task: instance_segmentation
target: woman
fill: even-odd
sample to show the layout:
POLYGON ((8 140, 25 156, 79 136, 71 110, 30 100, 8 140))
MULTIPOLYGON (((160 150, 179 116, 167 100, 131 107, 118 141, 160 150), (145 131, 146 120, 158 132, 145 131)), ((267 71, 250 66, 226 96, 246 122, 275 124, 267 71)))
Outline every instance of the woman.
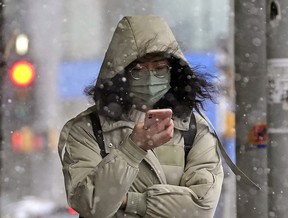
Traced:
POLYGON ((213 217, 220 195, 223 178, 223 171, 220 158, 217 149, 217 140, 214 134, 210 132, 207 122, 198 115, 195 115, 197 131, 192 148, 185 158, 183 132, 188 131, 193 108, 199 109, 206 98, 212 99, 213 85, 190 68, 175 39, 169 27, 162 18, 155 16, 133 16, 124 18, 119 22, 107 51, 95 86, 87 88, 86 93, 94 98, 95 105, 68 122, 63 128, 59 142, 59 152, 63 166, 67 198, 69 203, 84 218, 102 217, 213 217), (173 112, 173 119, 165 119, 145 130, 143 122, 146 110, 153 109, 170 108, 173 112), (101 152, 99 142, 93 132, 91 116, 94 112, 100 120, 101 134, 105 140, 104 156, 101 152))

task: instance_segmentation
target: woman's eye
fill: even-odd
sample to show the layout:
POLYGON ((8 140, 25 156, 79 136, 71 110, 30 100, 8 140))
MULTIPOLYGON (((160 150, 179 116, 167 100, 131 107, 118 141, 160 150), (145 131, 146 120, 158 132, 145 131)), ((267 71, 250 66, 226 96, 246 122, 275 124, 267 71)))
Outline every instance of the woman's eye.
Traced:
POLYGON ((145 67, 138 64, 131 69, 135 71, 140 71, 144 69, 145 69, 145 67))
POLYGON ((137 68, 139 67, 135 68, 132 70, 139 71, 143 70, 143 68, 141 67, 137 68))
POLYGON ((167 65, 158 65, 160 66, 156 66, 157 71, 158 70, 161 70, 167 68, 167 65))

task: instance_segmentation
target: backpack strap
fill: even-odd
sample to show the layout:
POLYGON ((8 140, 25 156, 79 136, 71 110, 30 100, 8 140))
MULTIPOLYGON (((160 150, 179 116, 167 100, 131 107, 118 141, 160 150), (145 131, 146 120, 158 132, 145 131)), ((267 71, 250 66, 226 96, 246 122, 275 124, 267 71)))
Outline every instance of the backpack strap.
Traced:
POLYGON ((107 154, 105 150, 105 146, 103 136, 102 128, 101 126, 99 117, 96 111, 93 111, 93 112, 89 114, 91 121, 94 135, 95 135, 97 143, 98 143, 100 149, 100 153, 103 159, 106 155, 107 157, 107 154))
MULTIPOLYGON (((89 114, 92 125, 93 132, 95 136, 100 149, 100 153, 103 159, 107 154, 105 150, 105 147, 102 130, 99 117, 96 111, 93 111, 93 112, 89 114)), ((184 139, 184 143, 185 159, 186 161, 187 156, 193 145, 194 140, 196 135, 197 130, 196 127, 196 119, 194 114, 192 111, 189 126, 189 130, 187 131, 181 131, 182 136, 183 134, 184 139)))
MULTIPOLYGON (((224 159, 235 175, 239 175, 243 180, 249 184, 251 184, 260 189, 259 185, 255 184, 249 177, 236 166, 230 158, 225 149, 214 127, 206 116, 198 109, 195 110, 199 113, 199 114, 209 125, 213 130, 216 137, 218 141, 218 146, 224 159)), ((105 146, 100 121, 98 114, 95 111, 89 114, 92 124, 93 132, 95 136, 100 149, 100 153, 103 159, 107 154, 105 150, 105 146)), ((185 161, 187 156, 193 145, 194 139, 196 135, 197 131, 196 126, 196 121, 194 113, 192 112, 188 131, 182 131, 183 137, 184 137, 185 151, 185 161)))
POLYGON ((234 174, 239 176, 241 179, 242 180, 248 184, 252 185, 261 190, 261 187, 258 185, 247 176, 242 170, 237 167, 230 158, 225 149, 214 127, 210 121, 205 114, 201 112, 198 108, 195 108, 198 113, 209 125, 213 130, 214 132, 215 137, 216 137, 218 142, 218 146, 221 152, 221 153, 227 164, 233 172, 234 174))
POLYGON ((194 142, 195 137, 197 132, 196 123, 196 119, 194 113, 192 112, 191 114, 189 126, 189 130, 185 131, 181 131, 181 135, 183 136, 184 140, 184 146, 185 158, 185 162, 186 162, 188 154, 192 147, 194 142))

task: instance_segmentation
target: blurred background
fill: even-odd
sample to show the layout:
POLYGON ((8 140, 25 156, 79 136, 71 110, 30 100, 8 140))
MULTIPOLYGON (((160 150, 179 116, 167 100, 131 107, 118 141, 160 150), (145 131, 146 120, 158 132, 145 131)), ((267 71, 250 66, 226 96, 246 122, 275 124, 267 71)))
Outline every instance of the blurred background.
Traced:
MULTIPOLYGON (((51 0, 8 0, 0 2, 1 11, 2 45, 3 51, 1 59, 6 64, 2 66, 1 81, 1 114, 2 128, 1 159, 1 194, 0 201, 2 217, 33 217, 28 211, 36 210, 35 202, 42 203, 39 207, 43 213, 47 209, 45 217, 52 217, 51 212, 62 211, 65 217, 78 217, 71 211, 65 215, 64 211, 67 206, 60 160, 57 151, 59 133, 63 124, 93 103, 82 93, 85 87, 95 82, 104 54, 118 21, 125 15, 140 15, 153 14, 162 16, 169 24, 191 66, 202 66, 203 71, 217 76, 219 80, 214 82, 221 86, 221 94, 218 99, 218 104, 206 103, 206 113, 216 128, 232 160, 236 162, 235 129, 235 79, 240 82, 241 87, 249 82, 249 78, 235 73, 234 55, 235 47, 234 39, 235 25, 234 2, 227 0, 185 0, 177 1, 157 0, 97 0, 75 0, 71 1, 51 0), (17 77, 18 71, 27 72, 27 76, 17 77), (18 212, 23 212, 22 216, 5 214, 18 212)), ((236 178, 225 165, 225 176, 222 194, 215 217, 233 218, 242 216, 236 213, 236 178)), ((267 9, 251 0, 239 5, 248 11, 248 16, 245 11, 240 17, 243 21, 247 18, 252 26, 246 25, 247 33, 253 28, 256 32, 266 34, 260 29, 255 29, 258 11, 265 15, 267 9)), ((253 150, 251 155, 255 157, 259 154, 266 158, 266 141, 254 142, 252 138, 247 144, 262 145, 253 150)), ((246 98, 238 108, 245 107, 240 116, 244 118, 255 101, 244 94, 246 98)), ((251 53, 243 51, 240 56, 258 63, 262 53, 251 53)), ((262 49, 261 36, 251 39, 253 46, 262 49)), ((258 160, 256 170, 252 167, 248 174, 252 174, 262 167, 258 160)), ((247 130, 259 120, 246 122, 247 130)), ((257 217, 266 217, 268 213, 259 212, 257 217)), ((241 145, 246 143, 247 131, 242 139, 241 145)), ((252 202, 246 197, 243 201, 248 205, 252 202)), ((265 119, 262 127, 267 128, 265 119)), ((242 47, 236 43, 236 49, 242 47)), ((257 196, 250 189, 250 194, 257 196)), ((267 97, 262 97, 263 103, 267 97)), ((263 115, 263 111, 257 110, 263 115)), ((58 214, 54 217, 62 217, 58 214)))
MULTIPOLYGON (((3 22, 5 45, 6 71, 11 70, 15 63, 21 65, 18 61, 26 61, 32 65, 34 77, 26 84, 20 86, 6 74, 3 85, 3 97, 2 107, 4 112, 3 121, 4 143, 2 144, 1 161, 2 168, 1 175, 1 209, 29 196, 33 196, 40 200, 49 200, 63 207, 67 206, 60 162, 57 151, 57 145, 59 133, 64 123, 92 104, 83 93, 85 87, 95 82, 104 55, 118 21, 125 15, 133 15, 156 14, 164 17, 172 29, 186 56, 193 65, 201 65, 204 71, 224 76, 221 67, 230 69, 231 63, 229 52, 232 40, 230 22, 231 15, 229 1, 225 0, 215 1, 185 0, 180 3, 172 1, 168 4, 163 0, 143 0, 139 1, 129 0, 122 1, 106 0, 97 1, 91 0, 80 1, 76 0, 67 2, 56 0, 45 1, 19 0, 8 0, 3 3, 4 24, 3 22)), ((209 116, 216 125, 216 118, 220 112, 219 107, 227 107, 223 100, 221 104, 216 106, 207 102, 209 116)), ((232 97, 233 90, 228 90, 232 97)))

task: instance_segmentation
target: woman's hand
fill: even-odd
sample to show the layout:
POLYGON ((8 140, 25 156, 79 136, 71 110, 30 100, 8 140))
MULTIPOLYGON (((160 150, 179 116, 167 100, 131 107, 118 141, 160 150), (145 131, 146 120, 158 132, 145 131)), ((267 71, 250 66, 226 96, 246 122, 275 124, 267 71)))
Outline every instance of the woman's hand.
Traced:
POLYGON ((148 129, 144 129, 144 123, 136 123, 136 124, 131 135, 130 136, 132 141, 136 144, 143 149, 147 151, 147 150, 155 148, 167 142, 173 137, 174 129, 174 124, 172 119, 168 118, 154 124, 150 127, 148 129))

